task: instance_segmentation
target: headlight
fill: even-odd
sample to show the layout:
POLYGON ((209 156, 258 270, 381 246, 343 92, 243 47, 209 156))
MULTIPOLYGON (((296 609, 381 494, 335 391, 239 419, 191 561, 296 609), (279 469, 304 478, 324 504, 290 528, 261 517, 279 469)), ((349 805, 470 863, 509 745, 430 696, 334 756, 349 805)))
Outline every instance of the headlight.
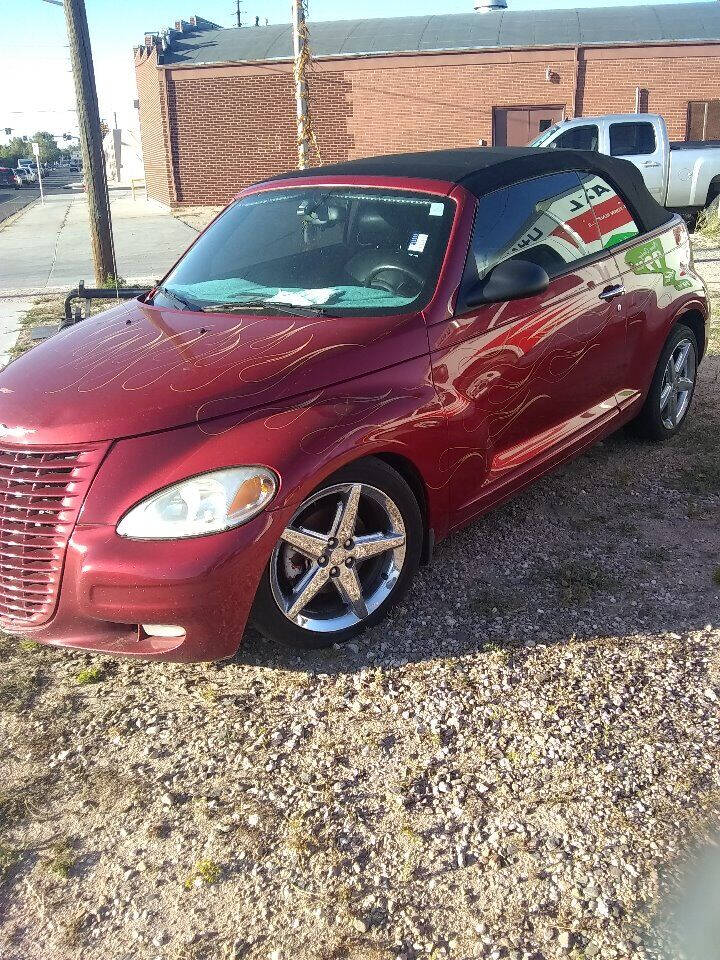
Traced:
POLYGON ((185 538, 224 531, 245 523, 263 510, 272 499, 277 489, 277 478, 270 470, 259 466, 229 468, 192 477, 157 492, 132 507, 121 519, 116 532, 121 536, 135 539, 156 540, 185 538))

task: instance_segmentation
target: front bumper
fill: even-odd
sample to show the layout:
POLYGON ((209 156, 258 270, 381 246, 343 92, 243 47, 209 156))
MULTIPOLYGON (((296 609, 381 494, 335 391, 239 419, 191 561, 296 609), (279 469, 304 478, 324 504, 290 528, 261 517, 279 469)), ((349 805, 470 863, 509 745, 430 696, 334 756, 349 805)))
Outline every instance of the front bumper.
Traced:
POLYGON ((242 527, 219 534, 173 541, 134 541, 117 536, 114 527, 102 525, 78 525, 69 541, 58 602, 53 618, 45 624, 15 631, 38 642, 100 653, 179 662, 212 661, 232 656, 239 649, 260 578, 282 528, 279 512, 267 511, 242 527), (184 637, 150 637, 138 627, 142 624, 175 624, 185 629, 184 637))

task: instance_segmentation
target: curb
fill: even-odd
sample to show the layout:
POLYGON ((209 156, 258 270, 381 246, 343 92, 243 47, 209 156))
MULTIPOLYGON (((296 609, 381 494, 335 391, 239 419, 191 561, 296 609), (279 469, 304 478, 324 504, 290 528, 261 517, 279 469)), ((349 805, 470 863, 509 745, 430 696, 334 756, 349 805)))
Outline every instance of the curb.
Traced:
POLYGON ((1 222, 0 223, 0 232, 2 232, 5 228, 10 226, 19 219, 35 205, 40 202, 40 196, 31 201, 15 213, 11 215, 1 222))

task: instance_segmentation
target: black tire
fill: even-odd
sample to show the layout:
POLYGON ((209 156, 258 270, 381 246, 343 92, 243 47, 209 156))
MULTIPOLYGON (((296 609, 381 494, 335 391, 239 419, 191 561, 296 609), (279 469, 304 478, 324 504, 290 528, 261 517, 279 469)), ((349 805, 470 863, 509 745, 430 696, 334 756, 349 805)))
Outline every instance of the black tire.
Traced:
POLYGON ((679 322, 671 331, 658 361, 648 395, 640 413, 631 425, 633 432, 638 436, 658 442, 666 441, 676 434, 685 424, 691 406, 695 388, 694 382, 689 401, 681 420, 671 429, 664 421, 660 406, 660 400, 665 372, 671 355, 683 340, 690 340, 693 349, 696 371, 699 353, 696 337, 692 329, 679 322))
POLYGON ((283 612, 274 596, 271 579, 271 566, 274 561, 274 553, 264 572, 257 591, 250 619, 253 625, 269 640, 305 650, 325 648, 348 641, 383 619, 391 608, 403 599, 415 575, 420 562, 423 538, 423 521, 421 511, 414 493, 400 474, 381 460, 374 458, 366 458, 344 467, 321 484, 311 496, 337 484, 360 483, 376 488, 390 498, 401 514, 405 527, 405 555, 400 573, 390 593, 374 611, 355 625, 329 632, 317 631, 296 625, 283 612))

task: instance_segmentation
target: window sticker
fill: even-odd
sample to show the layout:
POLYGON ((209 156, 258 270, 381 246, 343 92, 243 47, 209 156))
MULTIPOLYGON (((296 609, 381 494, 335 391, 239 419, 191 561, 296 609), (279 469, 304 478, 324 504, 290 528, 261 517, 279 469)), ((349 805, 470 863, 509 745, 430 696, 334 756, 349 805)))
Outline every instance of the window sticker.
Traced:
POLYGON ((444 203, 440 202, 434 202, 430 204, 429 215, 435 217, 439 217, 443 216, 445 207, 444 203))
POLYGON ((424 233, 413 233, 410 243, 408 247, 408 252, 419 253, 423 252, 428 241, 429 235, 424 233))

